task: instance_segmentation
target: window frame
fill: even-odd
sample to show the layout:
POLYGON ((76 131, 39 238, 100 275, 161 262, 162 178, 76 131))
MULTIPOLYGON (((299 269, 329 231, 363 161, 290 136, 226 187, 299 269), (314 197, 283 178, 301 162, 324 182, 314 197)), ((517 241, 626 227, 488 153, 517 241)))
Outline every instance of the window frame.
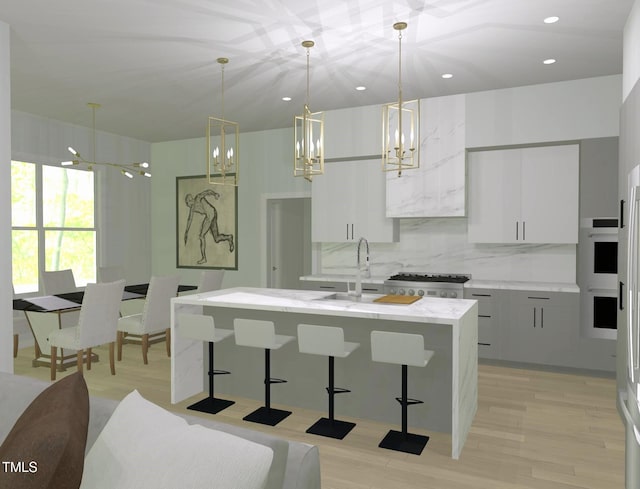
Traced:
MULTIPOLYGON (((99 213, 97 208, 98 206, 98 176, 99 172, 81 168, 66 168, 61 166, 34 161, 27 161, 12 158, 11 163, 33 164, 35 168, 35 226, 14 226, 12 221, 11 230, 13 236, 13 231, 37 231, 38 263, 38 287, 37 291, 33 291, 16 293, 16 296, 26 296, 36 294, 41 294, 43 291, 43 285, 41 281, 41 275, 46 266, 46 259, 45 236, 48 231, 64 231, 95 232, 95 240, 94 278, 97 277, 97 263, 99 254, 100 238, 100 228, 98 220, 99 213), (43 192, 44 188, 43 173, 44 166, 49 166, 59 168, 66 170, 83 171, 92 171, 93 175, 93 228, 81 227, 44 227, 44 203, 43 192)), ((13 194, 13 187, 11 190, 13 194)))

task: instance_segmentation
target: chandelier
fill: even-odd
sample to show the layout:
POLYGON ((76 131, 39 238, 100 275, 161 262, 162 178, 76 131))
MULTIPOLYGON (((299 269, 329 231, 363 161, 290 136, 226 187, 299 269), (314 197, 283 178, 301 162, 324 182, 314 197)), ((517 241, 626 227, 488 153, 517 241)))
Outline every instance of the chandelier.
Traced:
POLYGON ((108 162, 98 162, 96 158, 96 137, 95 118, 96 110, 102 106, 100 104, 91 102, 86 105, 92 109, 92 143, 93 157, 91 162, 80 155, 82 154, 69 145, 68 150, 74 157, 75 159, 61 162, 61 166, 86 165, 87 169, 92 171, 94 166, 109 166, 119 169, 122 174, 129 178, 133 178, 135 174, 151 178, 151 174, 146 170, 150 167, 148 162, 139 162, 123 164, 119 164, 108 162))
POLYGON ((218 58, 217 62, 221 65, 221 118, 208 117, 206 144, 207 150, 207 179, 210 184, 238 186, 239 166, 239 123, 224 120, 224 69, 229 60, 228 58, 218 58))
POLYGON ((419 168, 419 129, 420 107, 419 100, 404 101, 402 97, 402 52, 401 48, 402 32, 408 25, 404 22, 397 22, 392 27, 398 31, 399 46, 398 91, 398 101, 383 105, 383 130, 382 153, 382 163, 384 171, 397 171, 400 177, 403 170, 419 168))
POLYGON ((324 140, 323 133, 324 127, 323 112, 312 113, 309 107, 309 68, 310 48, 314 46, 314 41, 307 40, 302 42, 302 46, 306 49, 307 62, 306 69, 306 77, 307 81, 306 90, 306 101, 302 115, 295 116, 294 121, 294 176, 301 176, 311 182, 314 175, 320 175, 324 173, 324 140))

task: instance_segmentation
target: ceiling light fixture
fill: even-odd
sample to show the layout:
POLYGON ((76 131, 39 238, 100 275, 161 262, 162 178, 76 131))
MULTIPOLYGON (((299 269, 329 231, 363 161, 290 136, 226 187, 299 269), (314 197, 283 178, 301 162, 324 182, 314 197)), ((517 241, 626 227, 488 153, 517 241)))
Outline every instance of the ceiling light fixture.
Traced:
POLYGON ((449 73, 445 73, 440 76, 444 79, 449 79, 453 78, 453 74, 449 73))
POLYGON ((366 87, 364 86, 357 86, 356 89, 358 91, 365 91, 366 89, 366 87))
POLYGON ((544 19, 543 22, 547 24, 551 24, 555 23, 559 21, 559 17, 557 16, 551 16, 544 19))
POLYGON ((151 174, 145 169, 149 168, 149 162, 139 162, 123 164, 119 164, 107 162, 98 162, 96 158, 96 129, 95 118, 96 110, 102 106, 97 103, 90 102, 86 105, 92 109, 92 150, 93 156, 92 161, 87 160, 81 156, 79 152, 70 146, 66 149, 76 158, 72 160, 61 162, 61 166, 81 165, 86 165, 88 171, 92 171, 95 165, 104 166, 110 166, 120 169, 122 174, 131 179, 136 174, 151 178, 151 174))
POLYGON ((322 112, 312 113, 309 107, 309 68, 310 48, 314 46, 314 42, 310 40, 302 41, 302 45, 306 50, 307 61, 306 66, 306 77, 307 81, 306 90, 306 102, 303 110, 303 114, 294 118, 294 176, 301 176, 311 182, 314 175, 320 175, 324 173, 324 121, 322 112))
POLYGON ((292 100, 291 97, 285 96, 286 97, 282 97, 282 100, 287 102, 292 100))
POLYGON ((408 25, 404 22, 397 22, 392 26, 398 32, 399 46, 398 81, 398 101, 383 105, 383 124, 382 159, 383 171, 397 171, 400 177, 403 170, 419 168, 419 130, 420 108, 419 100, 404 101, 402 97, 402 52, 401 48, 402 32, 408 25), (408 139, 404 134, 408 132, 408 139))
POLYGON ((548 59, 546 59, 542 62, 546 65, 548 65, 556 63, 556 59, 550 58, 548 59))
POLYGON ((208 116, 206 143, 207 149, 207 177, 209 184, 238 186, 239 168, 239 123, 229 121, 224 118, 224 68, 230 59, 221 57, 216 60, 221 67, 221 102, 220 106, 221 118, 208 116))

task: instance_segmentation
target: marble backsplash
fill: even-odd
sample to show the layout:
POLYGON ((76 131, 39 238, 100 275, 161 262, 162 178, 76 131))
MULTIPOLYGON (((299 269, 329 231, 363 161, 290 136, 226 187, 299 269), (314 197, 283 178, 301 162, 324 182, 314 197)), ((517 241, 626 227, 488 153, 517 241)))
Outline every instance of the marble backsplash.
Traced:
MULTIPOLYGON (((465 273, 479 280, 526 281, 576 283, 576 245, 540 244, 476 244, 467 242, 467 218, 425 218, 421 219, 400 219, 400 241, 396 243, 370 243, 371 274, 375 276, 387 276, 400 272, 465 273)), ((356 266, 356 243, 321 243, 319 267, 313 273, 338 274, 354 274, 356 266)))

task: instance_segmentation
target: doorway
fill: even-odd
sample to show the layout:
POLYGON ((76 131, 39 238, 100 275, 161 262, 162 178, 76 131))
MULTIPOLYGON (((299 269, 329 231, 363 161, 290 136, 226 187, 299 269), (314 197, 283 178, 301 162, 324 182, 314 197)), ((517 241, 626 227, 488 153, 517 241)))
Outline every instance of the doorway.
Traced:
POLYGON ((300 284, 299 276, 310 275, 312 269, 311 222, 311 199, 307 197, 302 198, 279 198, 267 200, 267 286, 271 288, 300 289, 300 284))

